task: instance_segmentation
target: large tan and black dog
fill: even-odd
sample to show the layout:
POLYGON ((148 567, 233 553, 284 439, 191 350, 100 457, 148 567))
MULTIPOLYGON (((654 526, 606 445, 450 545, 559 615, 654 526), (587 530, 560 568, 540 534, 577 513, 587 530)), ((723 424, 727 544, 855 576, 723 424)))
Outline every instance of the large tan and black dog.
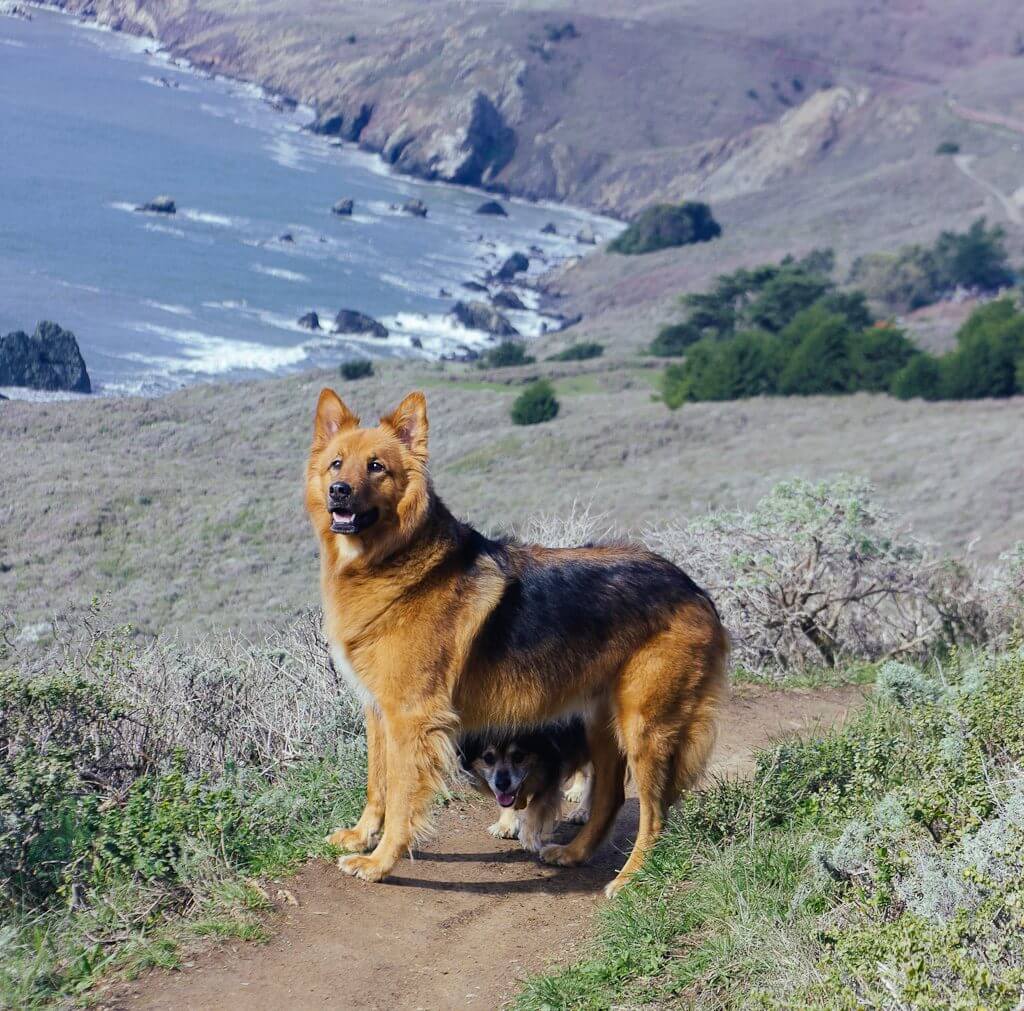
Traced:
POLYGON ((336 667, 346 674, 365 703, 369 759, 367 804, 355 827, 333 832, 330 842, 359 854, 340 858, 341 870, 372 882, 384 878, 425 829, 432 799, 455 764, 453 742, 460 731, 496 726, 530 727, 579 713, 584 719, 594 776, 590 818, 569 844, 544 846, 540 857, 551 864, 572 865, 586 860, 603 839, 623 802, 627 760, 639 795, 640 823, 634 850, 606 892, 612 896, 629 880, 660 833, 669 806, 702 771, 713 743, 716 711, 725 691, 726 635, 710 598, 675 565, 635 546, 552 549, 491 540, 454 518, 435 494, 428 473, 428 422, 424 395, 413 392, 375 428, 365 428, 332 390, 320 393, 306 483, 306 505, 319 540, 325 628, 336 667))

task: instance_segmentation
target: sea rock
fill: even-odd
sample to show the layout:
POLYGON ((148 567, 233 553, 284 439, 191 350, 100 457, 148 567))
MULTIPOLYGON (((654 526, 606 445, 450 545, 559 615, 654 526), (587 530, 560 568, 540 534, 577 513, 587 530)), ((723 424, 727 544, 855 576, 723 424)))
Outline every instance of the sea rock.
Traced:
POLYGON ((479 215, 484 215, 504 217, 508 216, 507 212, 501 203, 495 200, 488 200, 480 205, 474 212, 479 215))
POLYGON ((294 243, 294 238, 293 234, 289 232, 285 232, 278 236, 278 241, 284 243, 294 243))
POLYGON ((518 332, 506 318, 494 308, 486 303, 478 301, 467 302, 457 301, 450 312, 458 322, 469 329, 481 330, 500 337, 518 336, 518 332))
POLYGON ((378 321, 370 316, 355 310, 347 309, 342 309, 336 316, 333 333, 365 334, 382 339, 389 337, 389 331, 378 321))
POLYGON ((547 222, 541 229, 541 234, 546 234, 553 235, 558 234, 556 225, 552 222, 547 222))
POLYGON ((136 206, 135 210, 142 212, 156 213, 172 215, 176 213, 176 203, 172 197, 165 195, 161 195, 146 203, 136 206))
POLYGON ((593 229, 588 225, 583 225, 577 232, 575 236, 577 243, 591 245, 596 245, 597 239, 593 229))
POLYGON ((91 382, 75 336, 55 323, 44 321, 39 323, 31 337, 22 331, 15 331, 0 338, 0 385, 25 387, 42 390, 58 390, 85 393, 91 393, 91 382))
POLYGON ((472 280, 468 281, 462 283, 462 287, 470 291, 486 293, 488 290, 487 286, 479 282, 472 280))
POLYGON ((422 349, 422 340, 417 336, 411 336, 410 339, 410 346, 417 349, 422 349))
POLYGON ((317 331, 322 330, 317 311, 310 311, 298 319, 297 324, 305 329, 312 331, 317 331))
POLYGON ((519 273, 527 270, 529 266, 529 260, 527 256, 521 252, 516 251, 507 258, 494 276, 497 279, 503 281, 510 281, 519 273))
POLYGON ((332 214, 339 216, 352 216, 354 205, 354 200, 347 198, 336 201, 331 209, 332 214))
POLYGON ((402 211, 411 215, 425 218, 428 213, 428 208, 420 198, 414 198, 405 202, 401 207, 402 211))
POLYGON ((491 301, 495 307, 510 310, 522 310, 527 309, 525 305, 516 293, 508 289, 503 289, 495 294, 491 301))

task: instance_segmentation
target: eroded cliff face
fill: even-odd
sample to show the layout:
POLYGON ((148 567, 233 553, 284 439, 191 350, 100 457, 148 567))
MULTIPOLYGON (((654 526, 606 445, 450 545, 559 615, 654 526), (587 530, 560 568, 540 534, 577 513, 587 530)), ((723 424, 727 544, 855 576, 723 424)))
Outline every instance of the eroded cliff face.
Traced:
POLYGON ((870 0, 722 0, 712 5, 676 5, 650 0, 601 0, 580 13, 552 0, 548 11, 522 0, 502 4, 424 0, 56 0, 60 5, 121 30, 153 36, 202 68, 255 82, 317 108, 317 128, 375 151, 402 172, 539 198, 569 201, 626 218, 652 201, 700 196, 721 201, 758 193, 826 163, 836 178, 844 173, 841 154, 898 109, 939 101, 955 76, 1012 59, 1012 41, 1024 28, 1024 11, 1015 0, 993 0, 979 9, 973 0, 920 0, 915 4, 878 5, 870 0))

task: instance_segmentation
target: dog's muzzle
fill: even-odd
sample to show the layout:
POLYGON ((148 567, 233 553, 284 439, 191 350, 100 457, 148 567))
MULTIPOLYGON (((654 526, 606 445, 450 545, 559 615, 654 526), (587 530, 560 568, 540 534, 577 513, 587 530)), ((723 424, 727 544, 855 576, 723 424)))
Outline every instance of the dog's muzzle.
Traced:
POLYGON ((358 534, 373 525, 379 519, 379 511, 376 507, 363 511, 354 510, 349 502, 340 503, 329 500, 326 507, 331 516, 331 531, 340 534, 358 534))

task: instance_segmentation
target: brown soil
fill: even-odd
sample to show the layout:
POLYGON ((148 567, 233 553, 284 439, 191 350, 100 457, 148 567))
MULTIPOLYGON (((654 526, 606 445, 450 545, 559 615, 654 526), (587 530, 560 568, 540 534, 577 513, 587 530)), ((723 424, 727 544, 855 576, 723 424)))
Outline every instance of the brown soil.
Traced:
MULTIPOLYGON (((569 870, 544 867, 512 843, 493 840, 485 831, 496 810, 485 802, 456 800, 441 814, 437 838, 400 867, 388 884, 370 885, 343 876, 328 862, 311 863, 286 884, 300 904, 286 907, 272 924, 274 938, 265 945, 230 945, 207 952, 178 973, 151 973, 106 1001, 107 1008, 243 1011, 290 1009, 496 1009, 515 992, 524 976, 570 959, 603 901, 601 890, 620 865, 636 827, 636 801, 628 801, 614 833, 590 866, 569 870)), ((834 724, 862 697, 859 688, 841 688, 799 693, 740 688, 727 706, 713 771, 719 775, 749 772, 755 751, 781 736, 834 724)))

